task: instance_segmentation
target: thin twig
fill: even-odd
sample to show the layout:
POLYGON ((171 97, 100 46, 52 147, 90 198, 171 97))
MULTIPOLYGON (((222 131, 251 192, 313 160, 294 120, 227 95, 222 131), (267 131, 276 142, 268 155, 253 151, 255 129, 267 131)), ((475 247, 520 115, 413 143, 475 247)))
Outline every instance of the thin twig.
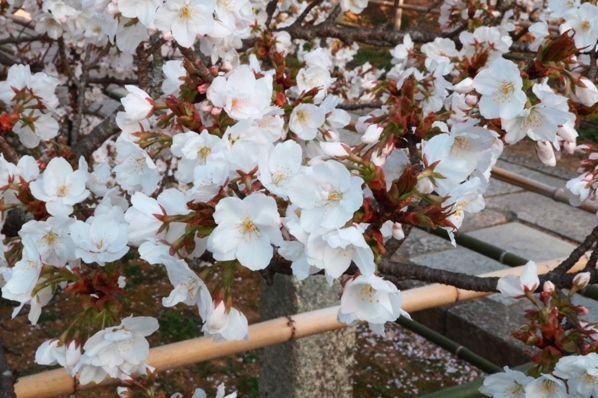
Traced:
POLYGON ((76 145, 80 132, 80 130, 83 114, 85 98, 85 91, 89 72, 88 65, 91 54, 92 46, 90 43, 86 48, 84 57, 82 61, 81 68, 82 72, 76 84, 77 89, 76 92, 77 93, 75 114, 72 123, 69 138, 70 145, 76 145))

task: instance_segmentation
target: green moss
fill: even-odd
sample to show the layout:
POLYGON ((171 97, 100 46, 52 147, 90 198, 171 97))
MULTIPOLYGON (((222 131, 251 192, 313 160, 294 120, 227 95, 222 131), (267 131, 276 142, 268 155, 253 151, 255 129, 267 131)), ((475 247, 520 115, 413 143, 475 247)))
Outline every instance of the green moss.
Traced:
POLYGON ((168 309, 159 320, 160 327, 158 333, 158 338, 161 344, 166 344, 190 339, 198 337, 200 334, 201 319, 197 313, 186 309, 179 310, 175 309, 168 309))
POLYGON ((360 66, 368 62, 373 65, 379 68, 389 70, 392 66, 391 62, 392 58, 390 52, 390 48, 384 47, 377 47, 362 45, 353 59, 350 64, 356 67, 360 66))

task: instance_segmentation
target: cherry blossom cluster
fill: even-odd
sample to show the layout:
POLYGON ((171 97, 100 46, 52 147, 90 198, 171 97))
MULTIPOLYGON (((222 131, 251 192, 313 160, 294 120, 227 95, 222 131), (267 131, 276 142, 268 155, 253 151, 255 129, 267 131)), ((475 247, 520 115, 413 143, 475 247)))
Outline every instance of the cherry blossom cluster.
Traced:
POLYGON ((515 397, 570 397, 589 398, 598 394, 598 355, 596 351, 598 344, 598 328, 596 324, 584 321, 579 317, 588 314, 588 309, 581 305, 572 304, 572 299, 575 293, 582 289, 589 283, 590 275, 586 272, 577 274, 574 280, 572 289, 565 295, 557 292, 553 283, 547 280, 538 296, 534 294, 540 283, 535 263, 529 262, 525 267, 520 277, 510 275, 499 279, 498 288, 504 297, 513 298, 526 298, 536 307, 525 312, 530 323, 513 332, 513 336, 527 345, 538 348, 534 354, 527 352, 532 358, 534 366, 525 373, 505 367, 505 372, 491 375, 486 378, 480 392, 487 396, 496 397, 510 396, 515 397))
MULTIPOLYGON (((12 11, 26 11, 43 42, 28 44, 26 55, 39 60, 50 48, 57 51, 56 61, 37 71, 30 65, 13 64, 0 84, 0 209, 3 223, 20 209, 27 214, 14 235, 4 237, 0 268, 1 296, 17 303, 12 316, 17 316, 27 304, 31 323, 36 324, 43 309, 57 295, 75 296, 82 308, 62 334, 40 345, 35 361, 47 365, 60 364, 83 384, 113 377, 133 384, 132 373, 151 375, 147 337, 159 329, 156 318, 124 314, 120 297, 129 291, 122 273, 132 259, 165 269, 173 290, 160 303, 165 307, 184 305, 196 308, 204 335, 219 340, 249 339, 247 318, 236 306, 236 279, 254 270, 267 277, 278 271, 303 280, 316 273, 343 284, 338 320, 350 326, 365 321, 375 333, 384 334, 384 325, 403 315, 400 292, 383 268, 414 226, 446 229, 451 235, 461 227, 466 215, 482 211, 491 169, 506 146, 527 139, 534 141, 540 161, 553 167, 561 154, 574 152, 580 120, 597 109, 595 44, 598 39, 596 5, 555 2, 538 14, 523 6, 515 11, 478 1, 445 1, 439 24, 456 32, 424 41, 414 31, 389 49, 393 65, 387 71, 368 64, 350 67, 360 45, 343 43, 336 35, 319 41, 296 38, 298 29, 339 28, 333 22, 340 12, 361 13, 367 1, 303 2, 160 0, 78 1, 74 0, 12 1, 3 8, 0 16, 11 28, 0 36, 13 37, 17 20, 12 11), (101 81, 121 85, 120 108, 103 120, 93 106, 110 91, 101 81), (516 40, 522 22, 539 19, 528 28, 534 38, 525 43, 516 40), (84 142, 108 131, 104 140, 85 153, 84 142), (371 111, 353 115, 343 108, 366 105, 371 111), (59 105, 57 91, 72 95, 71 101, 59 105), (518 64, 512 61, 514 50, 526 54, 518 64), (564 21, 556 31, 551 21, 564 21)), ((539 303, 532 294, 540 282, 531 264, 520 278, 502 278, 496 288, 510 297, 525 296, 543 308, 529 315, 533 327, 515 336, 550 353, 543 372, 548 375, 561 358, 548 349, 591 339, 590 326, 545 342, 537 326, 562 320, 564 307, 580 316, 584 310, 562 300, 547 282, 539 303)), ((567 186, 581 200, 595 196, 597 162, 591 154, 580 177, 567 186)), ((553 375, 573 389, 578 376, 562 372, 553 375)), ((596 347, 589 343, 583 352, 568 352, 586 356, 596 347)), ((508 376, 522 385, 525 378, 508 376)), ((118 391, 127 397, 129 386, 118 391)))

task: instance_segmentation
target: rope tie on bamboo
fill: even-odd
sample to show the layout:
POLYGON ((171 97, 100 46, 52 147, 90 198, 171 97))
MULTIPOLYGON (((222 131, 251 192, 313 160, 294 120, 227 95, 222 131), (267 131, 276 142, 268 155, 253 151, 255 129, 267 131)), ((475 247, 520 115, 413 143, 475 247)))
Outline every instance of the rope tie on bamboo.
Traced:
POLYGON ((288 321, 287 325, 291 328, 291 335, 289 339, 289 341, 295 340, 296 332, 295 322, 291 316, 287 316, 288 321))

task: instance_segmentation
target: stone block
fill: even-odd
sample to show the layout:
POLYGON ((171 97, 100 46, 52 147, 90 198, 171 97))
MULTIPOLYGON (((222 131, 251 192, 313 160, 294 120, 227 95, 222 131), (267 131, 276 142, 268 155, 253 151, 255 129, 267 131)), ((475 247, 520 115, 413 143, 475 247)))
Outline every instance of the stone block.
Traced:
POLYGON ((402 258, 411 258, 420 254, 442 250, 453 249, 453 247, 449 241, 426 232, 424 230, 413 228, 408 238, 399 250, 397 251, 393 257, 397 261, 402 258))
POLYGON ((476 214, 466 216, 462 225, 462 226, 458 231, 467 233, 476 230, 506 223, 512 221, 515 215, 509 212, 502 212, 495 209, 486 209, 476 214))
POLYGON ((492 244, 508 251, 512 253, 536 262, 545 261, 568 256, 576 246, 554 236, 517 222, 513 222, 505 224, 499 225, 470 232, 468 234, 473 237, 492 244))
MULTIPOLYGON (((348 398, 352 397, 353 351, 355 340, 355 328, 347 328, 264 348, 260 356, 259 392, 261 398, 348 398)), ((341 287, 337 281, 331 288, 322 275, 314 275, 303 281, 298 281, 292 276, 275 274, 273 286, 263 285, 260 311, 261 321, 283 316, 287 316, 318 309, 335 304, 340 299, 341 287)))
POLYGON ((523 350, 530 348, 511 336, 512 331, 516 330, 526 323, 523 311, 529 307, 528 301, 521 300, 514 306, 507 307, 494 301, 483 298, 477 300, 464 302, 448 309, 446 314, 445 329, 445 335, 449 338, 496 364, 500 366, 516 366, 528 362, 530 357, 523 354, 523 350))
POLYGON ((442 251, 413 257, 412 261, 418 264, 427 266, 431 268, 440 269, 474 275, 500 270, 507 267, 506 266, 494 260, 466 248, 459 247, 455 249, 442 251))

